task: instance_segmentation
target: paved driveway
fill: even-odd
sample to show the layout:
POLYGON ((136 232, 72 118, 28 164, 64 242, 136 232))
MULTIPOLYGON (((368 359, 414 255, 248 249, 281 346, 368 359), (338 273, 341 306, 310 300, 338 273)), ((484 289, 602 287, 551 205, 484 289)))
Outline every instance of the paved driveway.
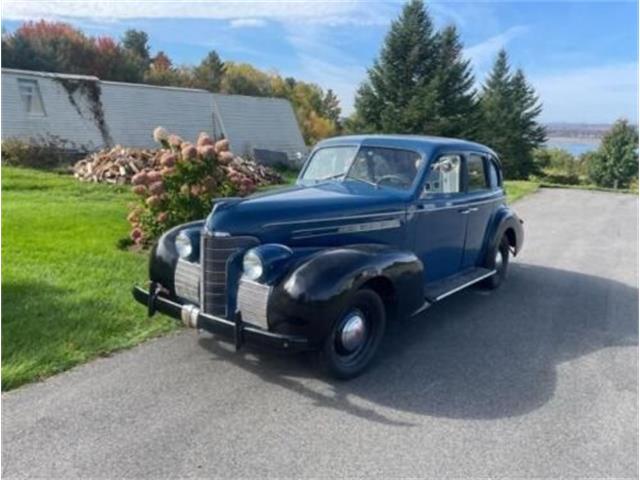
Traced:
POLYGON ((515 205, 525 222, 527 237, 523 254, 513 263, 506 286, 491 294, 473 289, 451 297, 414 320, 392 325, 376 365, 364 376, 346 384, 317 378, 308 357, 233 352, 228 345, 186 330, 2 396, 2 466, 5 477, 244 477, 356 476, 361 477, 439 476, 638 477, 638 202, 635 196, 568 190, 544 190, 515 205))

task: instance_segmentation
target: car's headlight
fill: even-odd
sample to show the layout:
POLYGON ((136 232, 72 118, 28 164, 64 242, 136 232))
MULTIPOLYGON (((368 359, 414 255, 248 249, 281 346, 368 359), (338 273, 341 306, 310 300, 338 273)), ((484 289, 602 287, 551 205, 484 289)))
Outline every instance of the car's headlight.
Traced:
POLYGON ((192 242, 189 236, 183 231, 176 236, 175 242, 175 246, 179 256, 184 259, 189 258, 193 252, 193 247, 192 242))
POLYGON ((243 260, 243 271, 245 276, 251 280, 257 280, 263 275, 264 269, 263 262, 259 254, 253 249, 251 249, 245 253, 243 260))

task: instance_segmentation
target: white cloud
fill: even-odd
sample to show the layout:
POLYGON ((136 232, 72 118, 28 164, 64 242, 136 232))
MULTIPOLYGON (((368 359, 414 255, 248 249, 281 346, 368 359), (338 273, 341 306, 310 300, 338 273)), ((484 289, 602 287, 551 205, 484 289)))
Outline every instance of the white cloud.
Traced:
POLYGON ((241 28, 250 27, 248 28, 262 27, 267 24, 264 19, 254 18, 238 18, 236 19, 232 19, 229 23, 232 28, 241 28))
POLYGON ((543 103, 543 120, 547 122, 564 121, 595 123, 610 123, 621 116, 638 123, 638 63, 624 63, 590 68, 584 68, 529 77, 543 103))
POLYGON ((498 52, 514 39, 526 33, 530 29, 526 26, 522 25, 517 25, 510 28, 503 32, 491 37, 480 43, 465 49, 464 54, 472 63, 476 72, 483 76, 482 74, 487 71, 495 59, 498 52))
POLYGON ((93 0, 77 1, 68 0, 48 1, 27 1, 5 0, 2 4, 2 14, 4 19, 13 20, 23 20, 45 18, 49 19, 54 18, 68 19, 77 18, 107 21, 140 18, 192 18, 237 21, 241 19, 264 20, 333 25, 351 24, 368 25, 386 23, 388 19, 377 14, 378 8, 371 8, 362 0, 310 2, 292 1, 262 1, 258 0, 242 1, 188 1, 182 2, 157 0, 151 1, 97 1, 93 0))

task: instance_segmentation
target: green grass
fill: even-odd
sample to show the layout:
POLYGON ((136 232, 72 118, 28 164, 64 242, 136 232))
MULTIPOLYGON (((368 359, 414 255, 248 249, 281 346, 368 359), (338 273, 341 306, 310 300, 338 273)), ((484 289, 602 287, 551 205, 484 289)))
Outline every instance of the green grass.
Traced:
POLYGON ((2 206, 2 389, 7 390, 67 369, 77 364, 118 349, 131 346, 147 338, 175 328, 171 320, 162 316, 147 318, 144 308, 133 301, 130 291, 132 285, 147 280, 147 255, 118 250, 116 246, 117 240, 127 235, 126 206, 132 199, 126 188, 80 183, 71 177, 25 169, 2 167, 2 206))
POLYGON ((638 188, 622 188, 618 189, 603 187, 597 185, 591 184, 584 184, 572 185, 552 183, 543 181, 539 186, 546 188, 556 188, 569 189, 586 190, 607 192, 611 193, 638 194, 638 188))
POLYGON ((507 195, 507 201, 510 203, 514 202, 529 194, 533 193, 539 189, 540 185, 539 183, 531 181, 505 181, 504 184, 507 195))

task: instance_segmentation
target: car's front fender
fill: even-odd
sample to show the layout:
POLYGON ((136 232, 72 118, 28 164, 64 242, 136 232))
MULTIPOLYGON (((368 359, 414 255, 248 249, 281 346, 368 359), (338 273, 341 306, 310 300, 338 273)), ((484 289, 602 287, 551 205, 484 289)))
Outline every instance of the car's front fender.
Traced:
POLYGON ((188 230, 199 231, 204 226, 204 220, 200 220, 176 226, 164 233, 158 240, 153 247, 150 255, 149 266, 149 276, 150 280, 159 283, 173 294, 175 293, 174 278, 176 266, 178 259, 178 254, 175 247, 175 240, 178 234, 184 230, 188 230))
POLYGON ((273 286, 269 303, 269 323, 271 328, 276 331, 295 333, 303 332, 314 343, 320 342, 328 330, 344 309, 351 293, 369 282, 375 288, 383 288, 389 294, 397 308, 396 313, 400 316, 413 312, 421 306, 424 300, 422 280, 423 276, 423 264, 413 253, 381 245, 355 245, 322 250, 295 264, 279 282, 273 286))

